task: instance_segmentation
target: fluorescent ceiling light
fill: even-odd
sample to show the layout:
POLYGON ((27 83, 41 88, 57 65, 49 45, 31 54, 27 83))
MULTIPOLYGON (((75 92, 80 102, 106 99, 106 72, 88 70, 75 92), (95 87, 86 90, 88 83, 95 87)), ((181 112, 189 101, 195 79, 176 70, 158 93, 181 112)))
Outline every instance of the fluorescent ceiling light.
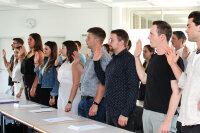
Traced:
POLYGON ((100 3, 100 1, 105 2, 113 2, 113 0, 98 0, 100 3))
POLYGON ((64 0, 42 0, 42 1, 55 4, 60 4, 60 3, 64 4, 64 0))
POLYGON ((198 3, 195 1, 152 1, 151 3, 156 6, 161 7, 191 7, 198 6, 198 3))
POLYGON ((57 3, 64 3, 64 0, 47 0, 50 1, 57 3))
POLYGON ((6 3, 9 4, 7 3, 12 4, 16 4, 16 0, 0 0, 0 2, 6 3))
POLYGON ((81 8, 81 6, 82 8, 81 3, 73 3, 69 4, 64 4, 65 6, 75 8, 81 8))
POLYGON ((39 6, 37 5, 19 5, 19 7, 30 9, 39 9, 39 6))
POLYGON ((187 23, 169 23, 172 25, 187 25, 187 23))

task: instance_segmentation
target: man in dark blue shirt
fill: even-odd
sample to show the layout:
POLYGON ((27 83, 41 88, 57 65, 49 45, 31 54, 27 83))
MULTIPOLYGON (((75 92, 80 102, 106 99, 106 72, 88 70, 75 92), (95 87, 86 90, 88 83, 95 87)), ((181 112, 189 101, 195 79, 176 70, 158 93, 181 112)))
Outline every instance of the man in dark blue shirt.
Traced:
POLYGON ((103 70, 100 63, 100 59, 103 54, 100 48, 100 46, 93 57, 95 67, 95 71, 98 77, 102 84, 105 84, 106 92, 106 111, 107 123, 114 126, 123 128, 132 131, 134 131, 134 123, 133 119, 136 106, 136 101, 138 92, 139 84, 139 79, 136 71, 135 62, 133 55, 126 49, 129 39, 127 32, 121 29, 117 29, 119 30, 112 30, 108 45, 114 52, 114 56, 106 68, 105 73, 103 70))

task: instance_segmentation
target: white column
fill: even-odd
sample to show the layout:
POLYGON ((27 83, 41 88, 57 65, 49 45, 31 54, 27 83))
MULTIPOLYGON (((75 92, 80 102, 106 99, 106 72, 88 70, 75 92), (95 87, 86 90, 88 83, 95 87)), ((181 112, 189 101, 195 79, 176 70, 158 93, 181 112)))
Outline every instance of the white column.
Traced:
POLYGON ((112 7, 112 30, 118 29, 122 28, 122 8, 118 7, 112 7))

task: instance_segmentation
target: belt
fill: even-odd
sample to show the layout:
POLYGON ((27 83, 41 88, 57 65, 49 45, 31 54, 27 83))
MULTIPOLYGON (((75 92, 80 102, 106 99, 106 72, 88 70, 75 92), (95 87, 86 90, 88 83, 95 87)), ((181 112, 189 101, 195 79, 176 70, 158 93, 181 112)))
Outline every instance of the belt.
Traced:
POLYGON ((94 98, 95 97, 87 96, 81 96, 81 99, 84 100, 89 100, 94 98))

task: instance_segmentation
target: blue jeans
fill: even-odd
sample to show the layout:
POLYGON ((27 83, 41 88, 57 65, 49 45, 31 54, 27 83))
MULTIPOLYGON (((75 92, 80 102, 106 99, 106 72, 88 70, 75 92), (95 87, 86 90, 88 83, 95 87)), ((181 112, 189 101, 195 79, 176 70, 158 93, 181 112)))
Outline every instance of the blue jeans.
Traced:
POLYGON ((93 99, 85 100, 81 99, 80 103, 79 101, 78 110, 78 115, 84 117, 95 120, 100 122, 104 122, 105 114, 105 107, 104 98, 103 98, 98 106, 98 108, 97 115, 95 116, 89 116, 89 112, 90 108, 93 104, 94 99, 92 98, 93 99))

